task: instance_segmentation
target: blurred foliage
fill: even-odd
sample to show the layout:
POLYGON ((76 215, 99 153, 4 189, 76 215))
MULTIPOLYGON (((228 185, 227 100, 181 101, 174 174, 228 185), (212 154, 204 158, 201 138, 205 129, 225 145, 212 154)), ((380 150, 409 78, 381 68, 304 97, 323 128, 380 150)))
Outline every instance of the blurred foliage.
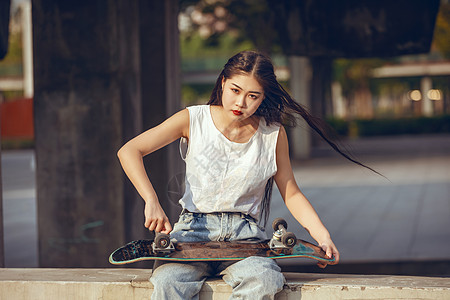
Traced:
POLYGON ((0 76, 13 76, 18 77, 23 75, 22 66, 22 38, 20 32, 10 33, 9 38, 8 52, 4 59, 0 61, 0 76))
POLYGON ((440 6, 439 11, 436 22, 434 34, 434 44, 437 49, 441 54, 444 58, 450 59, 450 2, 446 2, 442 1, 440 6))
POLYGON ((429 117, 403 118, 394 119, 388 118, 367 120, 358 119, 350 121, 339 119, 328 119, 327 121, 332 128, 341 136, 359 137, 374 136, 399 135, 412 134, 427 134, 450 133, 450 115, 441 115, 443 116, 429 117))
MULTIPOLYGON (((281 49, 278 45, 278 38, 274 28, 272 17, 266 1, 250 0, 180 0, 180 14, 179 18, 180 36, 181 68, 183 72, 200 72, 221 70, 229 57, 240 51, 256 49, 270 54, 281 53, 281 49)), ((208 102, 214 84, 184 83, 181 91, 183 105, 190 105, 208 102)))
POLYGON ((182 87, 182 96, 183 106, 186 106, 198 104, 202 104, 207 103, 211 94, 211 92, 214 86, 214 84, 197 84, 193 85, 183 84, 182 87))
POLYGON ((18 90, 16 91, 1 91, 3 98, 4 101, 14 101, 15 99, 23 97, 24 94, 22 90, 18 90))
POLYGON ((34 139, 25 139, 21 138, 11 139, 2 138, 1 143, 1 149, 3 150, 7 150, 28 149, 33 149, 35 144, 35 143, 34 139))
POLYGON ((264 52, 269 53, 281 52, 281 48, 279 45, 278 36, 274 28, 274 19, 266 1, 256 0, 202 0, 198 1, 186 0, 180 0, 180 12, 184 19, 187 26, 184 26, 181 35, 182 40, 196 39, 193 44, 200 45, 199 37, 203 38, 202 45, 211 50, 213 49, 218 51, 227 52, 227 56, 235 52, 245 49, 256 48, 264 52), (222 48, 224 40, 228 40, 228 46, 235 46, 230 47, 226 50, 222 48), (233 43, 229 43, 232 39, 233 43))
MULTIPOLYGON (((373 69, 388 64, 397 63, 403 59, 396 57, 384 59, 373 58, 353 59, 336 59, 333 64, 333 79, 341 84, 343 96, 348 99, 352 98, 358 89, 370 89, 373 94, 379 93, 384 81, 371 79, 371 73, 373 69)), ((412 61, 435 59, 450 58, 450 2, 442 2, 438 14, 436 22, 432 46, 432 51, 438 52, 427 55, 411 55, 406 58, 412 61)), ((390 85, 398 84, 400 85, 411 84, 410 81, 417 81, 417 79, 399 78, 400 79, 389 78, 390 85)))
POLYGON ((333 67, 333 79, 341 84, 343 96, 347 98, 351 98, 356 90, 363 88, 369 88, 369 80, 372 76, 371 72, 374 68, 379 67, 385 64, 385 60, 374 58, 365 58, 361 59, 338 59, 334 60, 333 67))
MULTIPOLYGON (((202 60, 215 57, 226 58, 232 54, 243 50, 255 48, 253 44, 250 40, 238 41, 235 36, 235 33, 231 32, 227 32, 216 36, 214 43, 209 39, 205 39, 197 32, 186 33, 180 32, 180 48, 182 57, 186 59, 202 59, 202 60)), ((224 63, 220 64, 221 69, 224 63)))
MULTIPOLYGON (((228 57, 242 50, 257 49, 267 52, 273 57, 283 55, 274 24, 273 17, 266 1, 254 0, 180 0, 180 40, 183 71, 213 71, 220 70, 228 57)), ((340 83, 343 95, 347 102, 348 107, 355 107, 362 95, 373 95, 374 115, 387 118, 416 115, 411 107, 398 105, 408 90, 420 88, 418 78, 401 78, 375 79, 371 77, 373 69, 389 64, 395 64, 409 61, 413 62, 422 61, 441 60, 450 57, 450 5, 449 1, 442 1, 437 19, 432 47, 432 53, 388 58, 334 59, 333 64, 333 80, 340 83), (397 104, 376 106, 375 102, 389 97, 397 104)), ((204 88, 208 85, 186 84, 182 87, 183 103, 203 103, 208 99, 210 91, 204 88)), ((448 90, 449 77, 447 76, 439 81, 444 84, 433 83, 446 94, 448 90)))

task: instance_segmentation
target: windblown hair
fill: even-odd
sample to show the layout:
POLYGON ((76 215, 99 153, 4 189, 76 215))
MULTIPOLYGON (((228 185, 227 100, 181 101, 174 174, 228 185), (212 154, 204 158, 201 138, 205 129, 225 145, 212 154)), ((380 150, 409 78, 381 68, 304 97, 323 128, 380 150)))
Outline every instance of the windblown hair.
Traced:
MULTIPOLYGON (((270 58, 261 53, 253 51, 243 51, 231 57, 225 65, 217 80, 214 88, 208 102, 209 105, 222 105, 222 81, 230 78, 236 75, 250 75, 254 77, 264 90, 264 99, 254 115, 261 117, 266 121, 267 125, 275 124, 291 126, 296 126, 297 115, 300 115, 312 129, 320 135, 334 150, 347 159, 356 164, 365 167, 378 174, 378 172, 356 160, 341 150, 341 147, 329 137, 330 127, 321 119, 313 116, 301 105, 295 101, 277 81, 272 62, 270 58)), ((261 219, 266 223, 268 219, 270 210, 270 202, 273 184, 273 178, 271 178, 266 185, 265 195, 262 204, 261 219)))

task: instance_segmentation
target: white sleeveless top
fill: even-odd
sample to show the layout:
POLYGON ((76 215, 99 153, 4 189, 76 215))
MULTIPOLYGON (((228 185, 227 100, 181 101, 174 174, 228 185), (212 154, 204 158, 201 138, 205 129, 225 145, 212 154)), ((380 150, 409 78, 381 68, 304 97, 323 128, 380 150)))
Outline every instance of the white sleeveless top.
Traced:
MULTIPOLYGON (((277 172, 276 159, 276 145, 280 127, 277 125, 267 126, 265 121, 262 117, 257 130, 247 143, 238 143, 230 141, 216 128, 212 118, 209 104, 188 107, 190 122, 189 142, 186 154, 183 158, 186 164, 185 193, 179 201, 183 208, 191 212, 207 213, 218 212, 239 212, 247 214, 258 220, 264 195, 266 183, 277 172)), ((182 139, 180 146, 186 140, 182 139)))

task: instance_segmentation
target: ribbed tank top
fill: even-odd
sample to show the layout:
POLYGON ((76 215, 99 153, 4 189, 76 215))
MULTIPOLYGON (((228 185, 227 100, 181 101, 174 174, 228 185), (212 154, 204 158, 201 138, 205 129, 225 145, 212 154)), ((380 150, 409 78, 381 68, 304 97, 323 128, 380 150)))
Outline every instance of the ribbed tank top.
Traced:
POLYGON ((276 159, 276 145, 280 127, 276 125, 267 126, 265 120, 261 118, 257 130, 247 143, 235 143, 226 138, 216 127, 213 121, 209 104, 188 107, 190 121, 189 140, 186 153, 183 158, 186 164, 185 192, 179 203, 186 209, 191 212, 207 213, 218 212, 239 212, 247 214, 259 220, 261 204, 264 195, 266 183, 277 172, 276 159))

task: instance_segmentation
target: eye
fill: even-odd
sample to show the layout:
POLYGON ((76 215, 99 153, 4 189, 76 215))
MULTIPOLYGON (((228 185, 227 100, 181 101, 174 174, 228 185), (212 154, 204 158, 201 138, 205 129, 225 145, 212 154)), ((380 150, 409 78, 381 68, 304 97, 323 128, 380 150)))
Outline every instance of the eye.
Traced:
POLYGON ((234 88, 231 88, 232 91, 237 94, 239 93, 239 90, 234 88))
POLYGON ((258 96, 256 95, 250 94, 249 97, 254 100, 258 99, 258 96))

